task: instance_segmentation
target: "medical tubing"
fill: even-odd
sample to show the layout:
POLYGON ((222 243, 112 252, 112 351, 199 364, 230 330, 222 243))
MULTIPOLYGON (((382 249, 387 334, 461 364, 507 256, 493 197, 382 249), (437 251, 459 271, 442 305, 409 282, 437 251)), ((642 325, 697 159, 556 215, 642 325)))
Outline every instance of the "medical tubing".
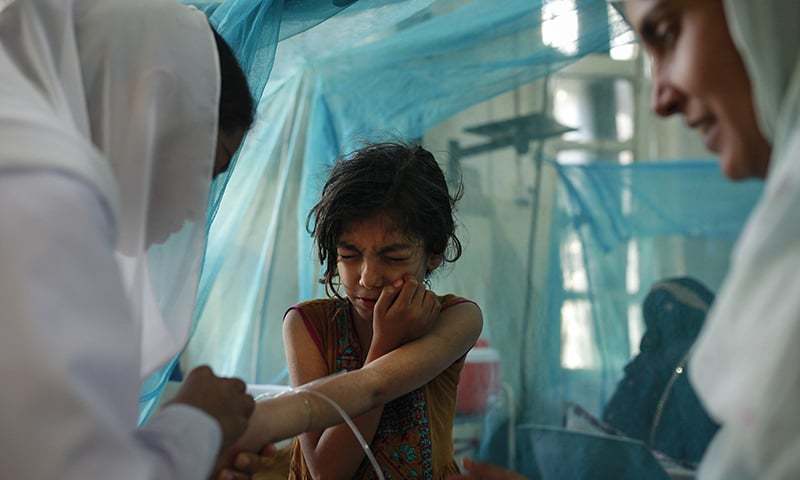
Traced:
MULTIPOLYGON (((363 449, 377 476, 378 480, 385 480, 383 473, 369 445, 351 418, 337 403, 327 396, 314 390, 298 388, 291 388, 285 392, 272 396, 266 393, 259 396, 259 399, 267 396, 276 397, 291 393, 299 394, 304 393, 310 394, 319 398, 326 402, 335 409, 350 428, 363 449)), ((308 410, 309 420, 311 420, 310 409, 308 410)), ((305 405, 308 409, 308 404, 305 405)))

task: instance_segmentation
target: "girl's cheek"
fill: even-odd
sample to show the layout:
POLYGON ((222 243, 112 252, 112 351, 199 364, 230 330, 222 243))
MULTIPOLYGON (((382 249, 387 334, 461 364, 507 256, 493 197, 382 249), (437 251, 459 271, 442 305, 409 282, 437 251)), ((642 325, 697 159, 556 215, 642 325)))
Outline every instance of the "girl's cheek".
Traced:
POLYGON ((338 267, 338 271, 341 281, 347 286, 348 286, 358 280, 358 275, 354 269, 341 263, 340 263, 338 267))

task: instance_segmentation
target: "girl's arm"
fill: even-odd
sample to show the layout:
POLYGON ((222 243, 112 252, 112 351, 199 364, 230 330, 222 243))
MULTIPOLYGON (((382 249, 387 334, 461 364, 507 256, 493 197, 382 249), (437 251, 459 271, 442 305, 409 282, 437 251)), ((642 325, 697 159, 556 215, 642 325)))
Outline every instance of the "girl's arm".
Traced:
MULTIPOLYGON (((428 383, 465 354, 478 338, 482 327, 482 318, 479 308, 470 302, 451 307, 442 313, 426 335, 381 355, 379 350, 371 351, 367 363, 359 370, 319 380, 302 388, 319 392, 331 398, 353 417, 358 417, 357 423, 368 442, 373 437, 384 404, 428 383)), ((321 399, 307 393, 300 392, 266 400, 258 403, 245 439, 240 444, 241 449, 256 450, 268 442, 290 437, 304 431, 317 431, 343 422, 337 412, 321 399)), ((318 349, 311 339, 299 315, 294 319, 287 318, 285 328, 287 351, 290 365, 294 362, 296 366, 293 382, 326 376, 327 371, 318 349)), ((330 461, 324 447, 319 453, 319 462, 315 461, 323 435, 318 432, 301 439, 307 463, 317 479, 326 475, 318 470, 334 467, 345 460, 355 465, 350 472, 335 472, 349 478, 363 459, 363 452, 348 428, 345 433, 353 450, 347 454, 348 460, 340 452, 330 461)), ((384 319, 387 323, 393 319, 392 309, 402 310, 404 303, 395 301, 384 319)), ((382 340, 377 333, 371 345, 390 345, 391 341, 382 340)))
MULTIPOLYGON (((421 335, 413 330, 433 323, 440 313, 440 305, 435 295, 413 278, 393 286, 388 286, 382 291, 374 309, 370 346, 364 366, 368 365, 407 341, 421 335)), ((351 479, 364 459, 364 451, 348 425, 341 424, 319 432, 307 433, 299 437, 304 457, 313 477, 317 479, 351 479)), ((318 372, 327 368, 321 358, 310 361, 295 353, 304 352, 310 339, 302 319, 294 318, 293 325, 286 323, 287 358, 293 385, 301 385, 319 377, 318 372), (294 351, 297 346, 302 347, 294 351)), ((371 444, 378 427, 383 411, 383 403, 353 420, 367 443, 371 444)))
MULTIPOLYGON (((347 424, 340 424, 321 431, 312 431, 302 434, 299 438, 304 457, 313 477, 318 480, 330 478, 351 478, 358 468, 364 455, 361 447, 347 424)), ((292 385, 303 385, 327 375, 327 366, 309 334, 299 313, 291 310, 284 321, 284 342, 291 381, 292 385)), ((367 442, 371 443, 378 426, 383 410, 382 404, 352 419, 367 442)), ((369 364, 383 353, 371 349, 364 364, 369 364)))

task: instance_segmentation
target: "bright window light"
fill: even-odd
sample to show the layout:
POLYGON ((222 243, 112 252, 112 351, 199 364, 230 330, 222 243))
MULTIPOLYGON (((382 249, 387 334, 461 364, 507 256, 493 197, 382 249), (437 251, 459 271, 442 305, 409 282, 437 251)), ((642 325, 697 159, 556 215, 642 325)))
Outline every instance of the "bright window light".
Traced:
POLYGON ((595 368, 597 356, 594 343, 594 332, 591 320, 591 308, 589 302, 585 300, 564 301, 561 311, 562 322, 561 327, 561 362, 563 368, 573 370, 595 368))
POLYGON ((616 125, 618 137, 625 140, 630 139, 633 135, 633 121, 632 117, 629 112, 618 111, 615 116, 616 125))
POLYGON ((544 44, 557 49, 567 55, 573 55, 577 53, 578 47, 579 23, 578 13, 576 9, 575 0, 549 0, 544 3, 542 11, 542 40, 544 44))
MULTIPOLYGON (((576 126, 581 124, 581 115, 580 106, 578 103, 579 98, 575 94, 562 87, 556 87, 553 99, 553 112, 556 120, 565 125, 576 126)), ((574 138, 576 132, 569 132, 574 135, 566 135, 565 138, 574 138)))
MULTIPOLYGON (((628 29, 613 39, 609 54, 612 59, 624 61, 634 59, 638 52, 638 47, 635 36, 632 30, 628 29)), ((608 5, 608 11, 610 22, 612 29, 618 26, 620 28, 626 24, 620 14, 610 5, 608 5)))
POLYGON ((644 324, 640 305, 636 304, 631 304, 628 308, 628 334, 631 357, 638 355, 640 352, 640 347, 641 339, 644 333, 644 324))
POLYGON ((561 245, 561 263, 563 278, 563 283, 565 290, 576 293, 584 293, 588 291, 588 284, 587 275, 583 260, 582 244, 579 236, 572 231, 561 245))
POLYGON ((634 241, 630 241, 628 244, 627 257, 626 280, 627 293, 633 295, 639 292, 640 288, 639 261, 639 253, 638 242, 634 241))
POLYGON ((634 59, 637 54, 637 49, 638 45, 634 42, 634 35, 631 30, 620 35, 613 43, 609 53, 610 57, 614 60, 625 61, 634 59))

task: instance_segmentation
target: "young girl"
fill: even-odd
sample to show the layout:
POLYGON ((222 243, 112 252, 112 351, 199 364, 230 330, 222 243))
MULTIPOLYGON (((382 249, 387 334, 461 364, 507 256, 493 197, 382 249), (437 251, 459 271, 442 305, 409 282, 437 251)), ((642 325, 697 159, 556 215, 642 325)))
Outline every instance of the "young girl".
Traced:
MULTIPOLYGON (((316 242, 329 298, 304 303, 290 308, 284 320, 284 339, 291 382, 296 386, 345 370, 362 370, 372 381, 355 383, 348 395, 367 397, 371 410, 354 419, 388 478, 442 478, 459 471, 453 459, 452 431, 458 380, 465 356, 480 334, 482 323, 481 312, 474 302, 451 295, 438 296, 425 287, 426 278, 445 262, 453 262, 461 255, 461 246, 454 232, 453 207, 458 196, 450 196, 443 173, 430 153, 422 148, 395 144, 378 144, 360 150, 335 165, 319 199, 308 218, 316 242)), ((371 478, 375 475, 354 435, 345 424, 305 434, 294 440, 290 478, 371 478)))

